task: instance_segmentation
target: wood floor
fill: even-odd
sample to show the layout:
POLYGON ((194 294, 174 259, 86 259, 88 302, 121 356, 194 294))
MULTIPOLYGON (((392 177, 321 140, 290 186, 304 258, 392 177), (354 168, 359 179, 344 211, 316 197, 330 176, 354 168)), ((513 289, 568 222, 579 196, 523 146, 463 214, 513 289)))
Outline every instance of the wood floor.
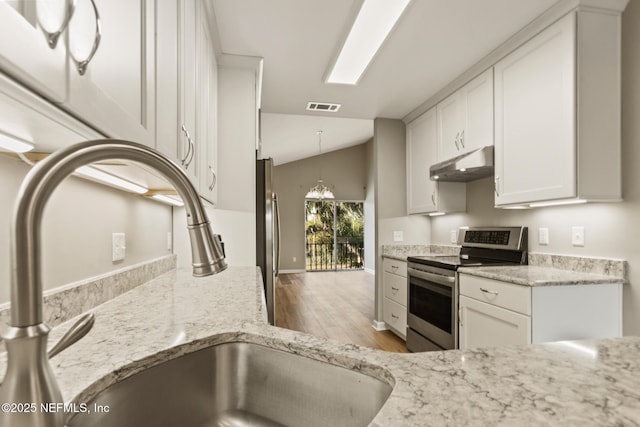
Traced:
POLYGON ((349 271, 345 272, 322 272, 287 274, 281 274, 276 283, 276 326, 303 332, 345 343, 349 343, 392 352, 406 352, 405 342, 390 331, 375 331, 372 326, 374 315, 374 276, 363 271, 349 271))

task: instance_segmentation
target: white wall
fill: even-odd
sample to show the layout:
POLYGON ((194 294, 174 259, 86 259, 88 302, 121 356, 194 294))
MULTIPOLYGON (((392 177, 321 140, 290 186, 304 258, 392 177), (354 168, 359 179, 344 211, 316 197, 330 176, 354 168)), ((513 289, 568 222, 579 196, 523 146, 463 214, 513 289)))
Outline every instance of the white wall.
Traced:
MULTIPOLYGON (((166 205, 80 179, 72 177, 64 181, 51 196, 43 215, 42 238, 43 288, 49 289, 169 254, 166 242, 167 233, 171 231, 171 209, 166 205), (111 262, 111 241, 113 232, 126 232, 126 257, 124 261, 111 262)), ((8 302, 10 280, 9 231, 15 202, 19 186, 29 169, 27 165, 18 160, 0 156, 0 236, 0 302, 8 302)))
POLYGON ((375 243, 376 228, 375 215, 375 174, 374 153, 373 140, 366 143, 366 173, 367 177, 364 204, 363 208, 364 212, 364 234, 365 270, 375 275, 376 258, 375 243))
MULTIPOLYGON (((221 235, 225 246, 226 262, 232 266, 256 266, 256 248, 255 213, 249 212, 222 210, 209 207, 207 211, 214 233, 221 235)), ((178 257, 178 268, 185 268, 191 266, 191 252, 186 223, 186 213, 184 208, 174 208, 173 222, 174 232, 174 252, 178 257)))

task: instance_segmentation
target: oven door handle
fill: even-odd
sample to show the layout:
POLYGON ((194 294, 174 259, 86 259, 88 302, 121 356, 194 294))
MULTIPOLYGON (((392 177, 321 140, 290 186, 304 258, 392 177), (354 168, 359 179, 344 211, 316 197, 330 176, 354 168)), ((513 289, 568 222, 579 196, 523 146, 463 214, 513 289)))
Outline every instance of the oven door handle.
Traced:
POLYGON ((410 268, 408 271, 408 276, 411 277, 411 276, 426 280, 446 286, 453 287, 455 283, 455 276, 450 277, 418 270, 410 268))

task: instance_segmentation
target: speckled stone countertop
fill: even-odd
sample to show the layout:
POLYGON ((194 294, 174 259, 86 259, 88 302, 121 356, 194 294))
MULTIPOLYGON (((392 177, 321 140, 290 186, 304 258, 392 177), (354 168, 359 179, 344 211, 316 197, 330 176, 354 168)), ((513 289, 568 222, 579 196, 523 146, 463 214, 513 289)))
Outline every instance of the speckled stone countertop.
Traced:
POLYGON ((447 245, 383 245, 382 250, 382 257, 394 259, 402 261, 406 261, 407 257, 412 256, 448 255, 455 255, 459 254, 460 248, 459 246, 447 245))
MULTIPOLYGON (((264 321, 260 274, 255 267, 230 267, 226 272, 206 278, 194 278, 182 271, 167 273, 91 310, 97 315, 94 328, 88 335, 52 360, 53 368, 66 401, 86 402, 106 387, 137 372, 162 362, 218 343, 240 341, 265 345, 359 371, 387 382, 393 386, 393 392, 370 426, 507 425, 574 425, 587 426, 640 425, 640 337, 632 337, 603 340, 556 343, 532 346, 422 353, 404 355, 384 352, 335 342, 267 325, 264 321)), ((52 330, 50 342, 55 342, 72 323, 73 319, 52 330)))
POLYGON ((460 268, 458 272, 528 286, 578 285, 591 284, 626 283, 628 266, 625 260, 615 259, 583 257, 575 256, 538 253, 529 253, 529 265, 521 266, 504 266, 464 268, 460 268))
POLYGON ((535 266, 500 266, 496 267, 485 267, 461 268, 457 271, 466 274, 503 281, 526 286, 543 286, 566 285, 595 284, 620 283, 625 282, 624 278, 607 275, 590 273, 578 272, 547 267, 535 266))

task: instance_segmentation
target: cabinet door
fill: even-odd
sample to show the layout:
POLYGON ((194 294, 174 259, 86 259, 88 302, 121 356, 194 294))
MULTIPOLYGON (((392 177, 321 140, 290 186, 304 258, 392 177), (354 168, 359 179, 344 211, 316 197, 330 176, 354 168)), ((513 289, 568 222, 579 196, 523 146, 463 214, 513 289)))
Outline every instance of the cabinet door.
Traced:
POLYGON ((531 318, 527 316, 470 298, 460 295, 459 300, 459 349, 494 346, 511 345, 525 345, 531 343, 531 318))
POLYGON ((95 10, 90 0, 77 0, 73 18, 69 24, 69 98, 64 106, 68 108, 108 136, 136 141, 151 146, 155 145, 154 105, 155 101, 154 64, 154 2, 150 0, 95 0, 95 10), (101 35, 98 47, 82 75, 76 62, 88 58, 96 42, 96 9, 100 20, 101 35))
POLYGON ((437 114, 437 160, 438 162, 450 159, 460 154, 461 151, 460 138, 462 131, 463 125, 461 107, 460 93, 456 92, 441 102, 436 106, 437 114))
POLYGON ((530 202, 575 197, 576 192, 575 79, 575 14, 570 14, 535 37, 495 65, 495 155, 496 205, 530 202))
POLYGON ((63 26, 66 19, 66 1, 52 2, 47 3, 43 2, 38 3, 32 0, 0 1, 0 38, 3 42, 0 51, 0 68, 15 79, 53 101, 60 102, 64 100, 66 95, 66 48, 63 37, 59 39, 54 50, 50 48, 46 36, 41 29, 40 20, 47 21, 42 24, 51 32, 63 26), (39 13, 36 7, 41 4, 39 13))
POLYGON ((494 145, 493 82, 493 69, 489 69, 464 86, 460 91, 460 96, 463 113, 463 128, 459 139, 459 143, 461 147, 461 152, 467 152, 481 147, 494 145))
POLYGON ((179 154, 182 136, 179 124, 179 99, 178 95, 179 81, 178 61, 179 23, 179 5, 178 0, 156 0, 156 6, 156 85, 156 149, 175 161, 179 163, 182 158, 179 154))
POLYGON ((200 194, 212 203, 216 203, 217 193, 217 97, 216 89, 217 73, 217 65, 214 53, 212 40, 208 28, 208 23, 205 14, 201 13, 197 16, 199 21, 198 34, 198 124, 198 137, 200 157, 199 161, 200 173, 200 194))
POLYGON ((436 182, 430 180, 429 173, 430 165, 436 163, 436 141, 437 137, 436 126, 436 109, 432 108, 412 122, 407 125, 406 159, 407 171, 407 213, 412 214, 433 212, 437 210, 436 199, 436 182))
POLYGON ((198 177, 197 159, 200 154, 196 151, 198 147, 197 122, 196 118, 197 110, 197 66, 196 62, 197 42, 197 26, 196 22, 197 14, 196 9, 198 4, 191 0, 181 0, 180 63, 180 126, 183 130, 181 137, 182 142, 179 156, 184 160, 180 162, 195 186, 199 186, 198 177))

